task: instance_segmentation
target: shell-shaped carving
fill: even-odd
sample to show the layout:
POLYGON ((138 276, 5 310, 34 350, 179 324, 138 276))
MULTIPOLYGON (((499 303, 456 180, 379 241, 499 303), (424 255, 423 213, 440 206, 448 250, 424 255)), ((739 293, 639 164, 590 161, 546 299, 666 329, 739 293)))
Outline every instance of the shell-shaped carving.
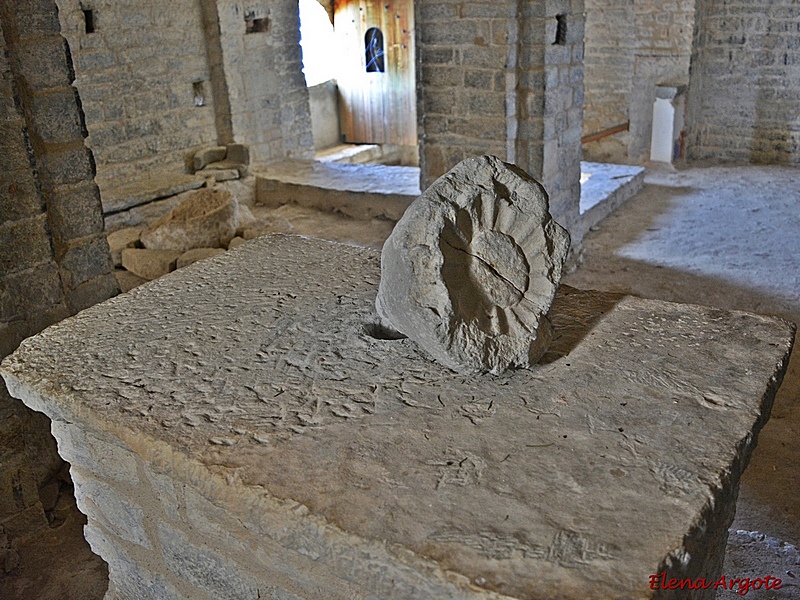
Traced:
POLYGON ((547 196, 542 186, 524 172, 491 156, 465 160, 436 182, 408 208, 384 246, 382 257, 382 277, 376 305, 379 315, 393 327, 408 336, 445 365, 459 372, 500 372, 509 367, 527 367, 535 364, 550 342, 550 325, 545 316, 553 299, 569 246, 569 234, 550 217, 547 196))

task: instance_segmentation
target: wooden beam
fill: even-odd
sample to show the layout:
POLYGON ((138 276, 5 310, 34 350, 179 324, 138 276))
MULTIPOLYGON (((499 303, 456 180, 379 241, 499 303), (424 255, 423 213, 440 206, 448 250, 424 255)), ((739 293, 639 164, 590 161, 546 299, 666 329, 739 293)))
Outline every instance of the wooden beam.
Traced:
POLYGON ((603 138, 620 132, 629 130, 629 121, 585 136, 581 138, 581 144, 599 140, 603 138))

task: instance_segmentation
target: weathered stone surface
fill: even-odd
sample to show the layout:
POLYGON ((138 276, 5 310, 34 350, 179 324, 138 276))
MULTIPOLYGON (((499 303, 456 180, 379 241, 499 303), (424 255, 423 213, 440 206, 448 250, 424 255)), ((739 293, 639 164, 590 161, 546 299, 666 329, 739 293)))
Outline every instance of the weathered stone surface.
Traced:
POLYGON ((198 248, 196 249, 189 250, 181 255, 177 260, 176 267, 180 269, 197 261, 217 256, 224 253, 226 249, 216 248, 198 248))
POLYGON ((144 227, 129 227, 110 233, 107 237, 112 258, 115 266, 120 266, 122 250, 126 248, 132 248, 136 246, 144 227))
POLYGON ((378 326, 373 303, 380 273, 378 252, 278 234, 257 239, 232 252, 91 308, 29 339, 0 368, 12 394, 52 417, 121 441, 142 463, 175 480, 182 520, 167 522, 185 548, 160 546, 152 532, 169 519, 143 476, 135 486, 104 482, 120 501, 106 500, 107 510, 120 506, 136 524, 141 506, 150 546, 141 563, 122 566, 111 577, 130 580, 140 569, 185 586, 217 585, 202 579, 202 565, 223 565, 225 580, 235 588, 256 581, 261 591, 279 587, 301 598, 584 599, 664 597, 649 588, 649 575, 664 571, 668 577, 718 577, 739 481, 782 378, 793 339, 793 327, 778 318, 561 288, 549 312, 558 333, 539 365, 494 376, 459 375, 428 359, 411 339, 394 339, 378 326), (189 509, 206 524, 200 536, 189 520, 189 509), (177 567, 184 559, 191 573, 167 572, 165 562, 177 567))
POLYGON ((162 276, 170 272, 176 268, 177 259, 184 253, 180 250, 156 250, 133 248, 127 248, 122 251, 122 263, 123 267, 135 275, 148 280, 152 280, 162 276))
POLYGON ((542 186, 521 170, 494 157, 486 156, 464 160, 438 180, 411 205, 384 245, 382 253, 382 277, 376 303, 379 316, 394 328, 414 340, 437 360, 455 371, 466 373, 489 372, 497 374, 510 367, 530 367, 543 355, 551 339, 551 326, 546 316, 555 294, 569 247, 569 235, 549 214, 547 196, 542 186))
POLYGON ((213 247, 225 247, 235 233, 237 226, 237 216, 238 206, 236 201, 230 193, 214 189, 203 189, 193 194, 177 207, 161 217, 142 233, 140 239, 146 249, 169 249, 186 251, 194 248, 213 247))

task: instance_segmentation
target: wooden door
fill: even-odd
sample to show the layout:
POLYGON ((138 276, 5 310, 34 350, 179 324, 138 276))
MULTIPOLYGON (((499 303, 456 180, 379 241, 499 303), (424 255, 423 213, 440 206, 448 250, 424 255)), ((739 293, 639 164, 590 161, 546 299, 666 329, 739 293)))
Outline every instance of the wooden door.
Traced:
POLYGON ((416 98, 415 85, 413 0, 335 0, 334 26, 337 38, 343 51, 343 61, 337 79, 340 96, 340 125, 345 142, 405 145, 417 145, 416 130, 416 98))

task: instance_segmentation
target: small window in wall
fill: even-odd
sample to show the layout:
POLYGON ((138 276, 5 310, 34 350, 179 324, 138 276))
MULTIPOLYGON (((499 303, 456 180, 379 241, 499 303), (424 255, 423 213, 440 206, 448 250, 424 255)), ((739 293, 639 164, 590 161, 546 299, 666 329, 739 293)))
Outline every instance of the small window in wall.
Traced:
POLYGON ((555 39, 552 45, 565 45, 567 38, 567 14, 560 14, 556 16, 557 25, 556 30, 555 39))
POLYGON ((193 83, 194 105, 198 107, 204 106, 206 102, 204 82, 202 81, 197 81, 193 83))
POLYGON ((95 26, 94 13, 92 9, 82 9, 83 17, 84 17, 85 33, 89 34, 95 32, 95 26))
POLYGON ((256 18, 254 13, 250 12, 245 14, 245 26, 246 24, 245 32, 246 34, 261 33, 267 32, 269 28, 269 19, 266 17, 262 17, 256 18))
POLYGON ((365 35, 365 52, 366 72, 385 72, 383 35, 380 29, 376 27, 373 27, 368 29, 365 35))

